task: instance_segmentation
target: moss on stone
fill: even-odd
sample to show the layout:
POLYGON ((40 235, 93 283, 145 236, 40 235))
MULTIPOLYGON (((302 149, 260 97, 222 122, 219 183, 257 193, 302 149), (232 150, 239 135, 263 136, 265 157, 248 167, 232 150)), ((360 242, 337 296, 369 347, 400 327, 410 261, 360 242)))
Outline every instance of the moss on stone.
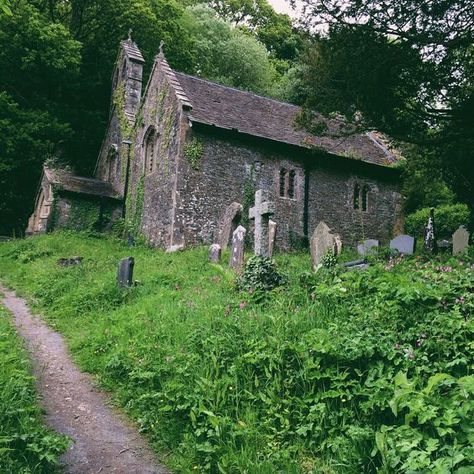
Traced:
POLYGON ((196 170, 199 169, 204 150, 204 145, 201 140, 197 138, 193 138, 190 142, 186 143, 184 147, 184 155, 192 168, 196 170))

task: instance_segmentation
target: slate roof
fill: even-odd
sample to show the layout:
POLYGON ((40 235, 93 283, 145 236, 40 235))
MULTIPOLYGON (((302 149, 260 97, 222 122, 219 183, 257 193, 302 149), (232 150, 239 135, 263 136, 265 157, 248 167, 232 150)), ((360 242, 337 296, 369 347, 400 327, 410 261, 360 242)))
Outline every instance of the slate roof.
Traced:
POLYGON ((383 142, 380 135, 373 133, 360 134, 343 137, 335 135, 344 124, 342 120, 332 119, 325 119, 328 130, 334 136, 315 136, 304 130, 296 129, 294 123, 295 117, 301 109, 297 106, 233 88, 224 86, 181 73, 174 73, 192 106, 190 114, 190 121, 209 125, 275 141, 307 148, 320 148, 331 154, 344 156, 378 165, 388 166, 395 163, 399 159, 387 147, 383 142))
POLYGON ((129 40, 124 40, 121 42, 124 50, 127 55, 132 59, 139 62, 144 62, 144 59, 142 54, 138 47, 132 40, 128 39, 129 40))
POLYGON ((96 179, 77 176, 63 170, 55 170, 48 168, 44 168, 44 172, 49 182, 54 185, 56 189, 77 193, 116 199, 121 199, 121 198, 112 187, 110 183, 96 179))

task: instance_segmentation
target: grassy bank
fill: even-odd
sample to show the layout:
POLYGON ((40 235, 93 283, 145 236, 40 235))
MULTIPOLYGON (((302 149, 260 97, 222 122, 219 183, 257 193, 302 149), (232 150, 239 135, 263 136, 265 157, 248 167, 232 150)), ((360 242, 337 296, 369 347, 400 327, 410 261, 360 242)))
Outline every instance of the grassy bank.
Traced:
POLYGON ((41 413, 36 400, 34 389, 33 378, 30 374, 30 365, 26 353, 22 347, 22 343, 12 327, 10 315, 0 305, 0 473, 11 474, 43 473, 48 474, 56 472, 57 461, 60 454, 67 449, 68 443, 67 439, 52 432, 44 427, 41 420, 41 413))
POLYGON ((129 248, 116 241, 63 233, 0 244, 0 279, 28 296, 49 323, 65 335, 80 366, 97 376, 140 425, 176 472, 275 473, 453 472, 472 473, 474 458, 472 444, 474 411, 473 336, 474 281, 471 258, 427 261, 421 258, 381 261, 364 272, 319 271, 316 275, 309 273, 309 255, 281 255, 276 260, 289 279, 285 286, 271 292, 263 303, 234 289, 234 276, 224 265, 208 264, 206 248, 171 254, 144 248, 129 248), (116 289, 115 278, 118 259, 130 255, 135 256, 137 287, 123 291, 116 289), (84 256, 81 266, 58 267, 58 257, 84 256))

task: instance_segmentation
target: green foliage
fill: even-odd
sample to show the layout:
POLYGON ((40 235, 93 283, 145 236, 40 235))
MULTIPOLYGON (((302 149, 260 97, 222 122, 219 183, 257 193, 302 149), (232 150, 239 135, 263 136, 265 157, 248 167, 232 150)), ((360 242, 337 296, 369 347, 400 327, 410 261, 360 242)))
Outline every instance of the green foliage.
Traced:
POLYGON ((136 238, 141 237, 141 223, 144 203, 145 181, 145 175, 142 175, 138 181, 134 195, 130 191, 127 195, 125 223, 125 228, 128 233, 136 238))
POLYGON ((30 374, 31 370, 27 355, 10 322, 10 317, 0 305, 0 472, 5 473, 40 473, 48 474, 59 471, 58 466, 59 456, 67 449, 69 442, 67 438, 51 431, 44 426, 41 420, 41 411, 37 403, 34 388, 34 379, 30 374))
POLYGON ((64 334, 81 367, 96 375, 103 386, 110 389, 160 451, 169 453, 168 465, 177 472, 330 473, 408 472, 404 465, 427 472, 461 450, 465 459, 451 458, 459 470, 472 465, 472 454, 465 438, 473 428, 471 388, 466 384, 472 375, 474 293, 473 254, 460 260, 446 257, 381 259, 363 272, 346 272, 340 267, 305 273, 310 265, 307 253, 278 255, 276 261, 288 276, 287 284, 271 291, 271 298, 255 301, 253 295, 235 291, 235 276, 224 266, 208 263, 205 247, 172 254, 137 246, 132 249, 117 240, 92 238, 68 232, 0 244, 0 279, 33 298, 48 321, 64 334), (131 252, 136 261, 135 276, 142 284, 120 293, 115 283, 117 261, 131 252), (63 268, 55 262, 66 254, 84 255, 82 266, 63 268), (412 391, 402 395, 399 372, 405 374, 412 391), (15 256, 27 252, 38 256, 23 263, 15 256), (447 374, 450 378, 439 380, 437 374, 447 374))
MULTIPOLYGON (((452 234, 456 231, 459 226, 463 225, 467 227, 470 219, 470 213, 468 207, 463 204, 455 204, 451 205, 446 205, 435 208, 435 229, 438 237, 443 238, 451 238, 452 234)), ((407 232, 415 236, 422 236, 426 227, 430 213, 430 208, 423 208, 407 216, 405 226, 407 232)))
POLYGON ((285 278, 280 273, 277 268, 276 263, 271 258, 258 256, 252 256, 247 262, 243 273, 237 281, 237 288, 259 294, 260 298, 265 293, 281 285, 285 282, 285 278))
POLYGON ((199 170, 200 163, 204 150, 204 145, 201 140, 195 137, 191 141, 186 143, 184 147, 184 154, 188 161, 191 167, 195 170, 199 170))
POLYGON ((337 263, 337 257, 334 252, 335 251, 329 250, 324 256, 322 260, 322 266, 329 269, 335 267, 337 263))

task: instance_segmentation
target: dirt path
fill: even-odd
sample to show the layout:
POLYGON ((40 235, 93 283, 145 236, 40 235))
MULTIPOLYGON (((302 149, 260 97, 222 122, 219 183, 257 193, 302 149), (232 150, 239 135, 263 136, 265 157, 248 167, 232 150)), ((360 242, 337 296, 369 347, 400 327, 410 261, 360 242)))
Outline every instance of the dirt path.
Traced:
POLYGON ((71 437, 75 442, 62 459, 66 473, 76 474, 105 474, 112 473, 135 474, 168 473, 167 469, 155 462, 153 453, 134 427, 121 415, 107 405, 107 396, 96 390, 91 377, 81 372, 71 360, 62 336, 48 328, 44 322, 31 314, 24 300, 16 297, 14 293, 0 286, 0 293, 4 294, 3 305, 14 314, 15 323, 20 334, 26 341, 34 366, 34 372, 37 382, 37 390, 46 413, 45 422, 55 430, 71 437))

